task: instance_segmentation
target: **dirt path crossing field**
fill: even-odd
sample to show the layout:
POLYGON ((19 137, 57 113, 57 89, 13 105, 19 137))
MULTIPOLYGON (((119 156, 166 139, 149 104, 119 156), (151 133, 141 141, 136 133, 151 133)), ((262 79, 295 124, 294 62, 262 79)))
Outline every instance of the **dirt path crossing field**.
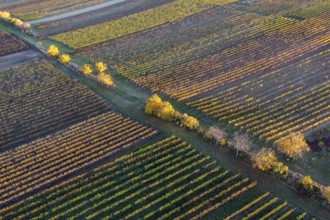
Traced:
POLYGON ((36 25, 42 23, 53 21, 70 17, 96 10, 113 5, 126 1, 128 0, 113 0, 109 1, 88 7, 67 12, 61 14, 48 17, 34 20, 28 22, 32 25, 36 25))
POLYGON ((43 57, 43 54, 35 50, 31 49, 27 50, 25 50, 21 52, 15 53, 8 55, 0 57, 0 71, 3 70, 8 69, 20 64, 24 64, 30 62, 40 59, 43 57))

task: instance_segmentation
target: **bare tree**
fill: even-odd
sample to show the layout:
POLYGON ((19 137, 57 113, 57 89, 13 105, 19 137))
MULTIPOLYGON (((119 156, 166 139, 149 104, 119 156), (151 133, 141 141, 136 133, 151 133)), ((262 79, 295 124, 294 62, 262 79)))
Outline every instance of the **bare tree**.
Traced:
POLYGON ((221 143, 223 146, 226 142, 227 135, 226 132, 215 126, 211 126, 208 131, 207 134, 211 136, 210 137, 216 141, 216 144, 221 143))
POLYGON ((233 139, 230 141, 230 145, 235 149, 237 150, 236 155, 237 157, 239 152, 239 151, 246 152, 248 152, 251 148, 251 143, 247 134, 242 134, 238 132, 235 132, 234 135, 233 139))

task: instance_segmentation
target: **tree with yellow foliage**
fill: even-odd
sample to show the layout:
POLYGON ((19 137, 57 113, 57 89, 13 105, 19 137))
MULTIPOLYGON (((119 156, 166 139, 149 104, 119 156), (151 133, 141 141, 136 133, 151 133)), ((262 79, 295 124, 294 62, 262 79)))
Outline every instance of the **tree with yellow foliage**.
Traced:
POLYGON ((10 21, 11 23, 18 27, 22 27, 24 23, 23 21, 17 18, 11 18, 10 21))
POLYGON ((171 121, 173 120, 173 115, 174 117, 175 110, 172 105, 168 102, 164 101, 166 102, 163 101, 161 107, 160 105, 160 109, 158 111, 157 115, 158 117, 166 120, 171 121))
POLYGON ((60 54, 59 60, 62 64, 67 65, 70 61, 71 60, 70 55, 66 54, 62 54, 61 56, 60 54))
POLYGON ((147 102, 145 106, 145 113, 154 115, 158 117, 168 121, 172 121, 176 112, 172 105, 169 102, 163 101, 156 93, 149 98, 148 97, 147 102))
POLYGON ((162 101, 163 102, 161 98, 156 94, 153 95, 147 99, 147 101, 145 107, 145 112, 146 114, 157 115, 158 112, 162 105, 162 101))
POLYGON ((2 19, 9 20, 11 17, 10 12, 6 11, 0 11, 0 18, 2 19))
POLYGON ((199 126, 199 121, 195 118, 186 114, 185 112, 182 116, 181 121, 182 124, 188 128, 192 130, 198 128, 199 126))
POLYGON ((272 166, 273 171, 278 174, 283 175, 281 176, 287 177, 288 173, 288 166, 285 165, 281 162, 274 162, 272 166))
POLYGON ((25 29, 28 29, 32 26, 28 23, 24 23, 22 27, 25 29))
POLYGON ((95 65, 95 67, 98 72, 98 73, 102 73, 106 71, 108 69, 107 65, 102 62, 97 62, 95 65))
POLYGON ((48 54, 55 57, 56 55, 57 57, 60 52, 58 48, 54 45, 50 45, 47 51, 48 54))
POLYGON ((113 85, 113 80, 111 76, 110 75, 103 72, 99 73, 97 77, 99 81, 103 83, 104 85, 111 86, 113 85))
POLYGON ((89 64, 84 64, 80 69, 80 70, 83 74, 88 75, 92 74, 92 66, 89 64))
POLYGON ((251 160, 253 164, 253 166, 258 168, 263 171, 267 171, 272 170, 273 166, 274 163, 277 162, 277 159, 273 149, 267 148, 262 148, 259 152, 254 154, 251 156, 251 160))
POLYGON ((309 148, 307 144, 303 135, 304 134, 298 133, 291 133, 290 135, 275 142, 279 151, 289 157, 294 158, 300 157, 302 156, 304 152, 309 151, 309 148))
POLYGON ((167 101, 163 101, 157 94, 155 94, 150 97, 147 100, 145 107, 145 113, 157 116, 159 118, 169 121, 176 121, 190 129, 194 129, 199 127, 199 123, 198 120, 193 117, 186 115, 188 114, 183 114, 183 115, 176 111, 172 105, 168 102, 167 101))
POLYGON ((303 177, 300 181, 300 183, 306 190, 311 191, 313 190, 313 182, 310 176, 307 176, 303 177))

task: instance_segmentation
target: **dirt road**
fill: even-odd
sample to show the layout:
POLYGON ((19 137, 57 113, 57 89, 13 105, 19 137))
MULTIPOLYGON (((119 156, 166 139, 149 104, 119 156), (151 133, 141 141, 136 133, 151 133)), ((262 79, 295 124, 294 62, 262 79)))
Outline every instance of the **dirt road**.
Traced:
POLYGON ((35 25, 47 22, 53 21, 70 17, 96 10, 123 2, 128 0, 112 0, 99 4, 95 5, 80 9, 78 9, 60 14, 52 16, 34 20, 28 22, 32 25, 35 25))
POLYGON ((43 54, 37 51, 32 49, 28 49, 21 52, 16 53, 0 57, 0 70, 3 70, 8 69, 20 64, 24 64, 30 62, 40 59, 43 57, 43 54))

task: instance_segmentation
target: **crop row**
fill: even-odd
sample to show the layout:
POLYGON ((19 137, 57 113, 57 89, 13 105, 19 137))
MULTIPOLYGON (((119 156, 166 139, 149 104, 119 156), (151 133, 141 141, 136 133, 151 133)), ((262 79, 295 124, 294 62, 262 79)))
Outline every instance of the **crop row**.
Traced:
POLYGON ((175 137, 171 137, 162 141, 139 149, 132 153, 126 155, 83 175, 76 177, 42 192, 38 195, 0 210, 0 216, 8 218, 24 219, 28 218, 41 219, 60 218, 79 219, 83 218, 90 219, 135 219, 139 218, 150 219, 198 219, 233 200, 255 186, 257 184, 242 177, 238 174, 234 174, 217 167, 215 161, 199 153, 188 144, 175 137))
POLYGON ((330 92, 329 75, 327 69, 330 59, 330 54, 328 50, 281 69, 261 75, 258 80, 247 80, 239 84, 225 86, 221 92, 216 94, 203 97, 187 104, 195 108, 221 120, 228 121, 236 126, 243 128, 250 133, 256 136, 264 138, 267 140, 276 140, 294 131, 303 132, 308 131, 329 120, 330 92))
MULTIPOLYGON (((275 1, 271 0, 259 0, 261 1, 257 1, 252 4, 240 4, 234 5, 236 9, 242 11, 252 13, 256 13, 262 15, 280 14, 287 14, 290 12, 297 10, 304 10, 304 8, 309 7, 312 5, 314 5, 324 1, 325 0, 292 0, 288 1, 282 0, 275 1)), ((247 2, 249 1, 244 1, 247 2)))
POLYGON ((76 9, 86 7, 91 5, 101 3, 106 1, 104 0, 72 0, 68 1, 64 0, 36 0, 36 1, 17 4, 11 6, 5 7, 2 9, 10 12, 16 16, 24 20, 32 20, 55 14, 57 14, 76 9))
POLYGON ((2 56, 17 52, 24 50, 28 48, 23 42, 12 36, 6 33, 7 32, 0 31, 0 43, 1 41, 0 48, 0 56, 2 56))
MULTIPOLYGON (((119 66, 125 65, 128 70, 136 65, 146 64, 161 58, 168 57, 170 59, 183 50, 198 47, 199 51, 204 50, 202 46, 208 43, 214 44, 219 41, 219 37, 223 40, 229 40, 227 35, 230 34, 232 36, 248 29, 265 21, 265 18, 256 15, 244 14, 220 8, 215 8, 209 10, 204 13, 200 13, 186 18, 173 24, 168 24, 161 27, 130 36, 125 37, 79 49, 74 52, 80 56, 86 56, 91 59, 98 59, 98 54, 102 53, 102 58, 112 64, 119 66), (190 28, 181 28, 188 23, 190 28)), ((187 59, 196 57, 197 54, 191 51, 191 56, 184 57, 187 59)))
POLYGON ((262 220, 267 219, 287 219, 285 218, 294 219, 302 219, 303 217, 307 217, 307 213, 299 210, 291 206, 285 201, 281 201, 279 198, 270 196, 270 194, 266 193, 245 204, 239 209, 235 212, 226 217, 225 220, 230 220, 241 219, 245 220, 252 219, 258 219, 262 220))
POLYGON ((211 8, 215 6, 220 6, 237 1, 235 0, 174 0, 173 2, 150 9, 134 14, 115 20, 83 28, 76 30, 53 36, 52 38, 66 44, 75 49, 87 46, 131 34, 167 23, 176 21, 191 15, 211 8))
POLYGON ((14 150, 1 154, 0 171, 1 169, 0 181, 1 187, 0 191, 1 205, 5 204, 43 186, 75 172, 106 157, 112 156, 132 147, 136 143, 141 141, 155 134, 155 130, 151 129, 111 112, 109 112, 77 124, 57 133, 21 146, 14 150))
POLYGON ((292 12, 287 13, 286 16, 291 17, 302 20, 307 19, 314 17, 319 17, 317 16, 324 17, 322 16, 329 18, 330 14, 330 1, 328 0, 327 1, 321 2, 317 4, 312 5, 311 7, 307 7, 300 10, 295 10, 292 12))
POLYGON ((47 61, 43 60, 19 66, 12 69, 0 72, 0 109, 1 113, 0 122, 1 126, 0 131, 0 149, 5 149, 25 142, 72 124, 98 115, 110 110, 108 105, 94 94, 56 69, 47 61))
MULTIPOLYGON (((294 20, 285 18, 278 18, 274 17, 268 18, 264 18, 256 16, 246 15, 237 15, 229 19, 214 21, 224 25, 210 25, 207 30, 197 28, 196 32, 205 33, 209 33, 195 40, 188 34, 183 38, 186 38, 186 42, 181 43, 178 41, 174 47, 170 48, 166 51, 160 51, 160 55, 154 53, 150 60, 145 60, 143 54, 125 62, 121 67, 119 63, 118 72, 134 80, 138 77, 143 77, 147 74, 153 76, 162 73, 162 70, 166 71, 172 67, 180 64, 185 66, 189 65, 189 61, 196 60, 218 53, 231 47, 240 46, 244 42, 249 42, 251 39, 260 37, 281 27, 287 26, 295 22, 294 20), (267 24, 272 21, 271 25, 267 24), (215 30, 213 26, 216 26, 215 30)), ((178 33, 175 39, 179 37, 182 33, 178 33)), ((156 45, 158 46, 158 41, 156 45)))
POLYGON ((168 68, 164 70, 133 79, 137 84, 150 88, 154 91, 161 91, 179 100, 184 100, 216 89, 224 85, 256 74, 268 69, 273 69, 300 57, 306 53, 317 49, 329 43, 330 39, 327 33, 326 22, 321 20, 315 21, 308 20, 306 23, 300 22, 289 26, 276 32, 273 32, 261 38, 257 38, 202 58, 168 68), (301 30, 302 25, 307 29, 301 30), (306 36, 301 38, 302 33, 306 36), (321 26, 314 26, 318 23, 321 26), (258 53, 254 52, 258 49, 258 53))

